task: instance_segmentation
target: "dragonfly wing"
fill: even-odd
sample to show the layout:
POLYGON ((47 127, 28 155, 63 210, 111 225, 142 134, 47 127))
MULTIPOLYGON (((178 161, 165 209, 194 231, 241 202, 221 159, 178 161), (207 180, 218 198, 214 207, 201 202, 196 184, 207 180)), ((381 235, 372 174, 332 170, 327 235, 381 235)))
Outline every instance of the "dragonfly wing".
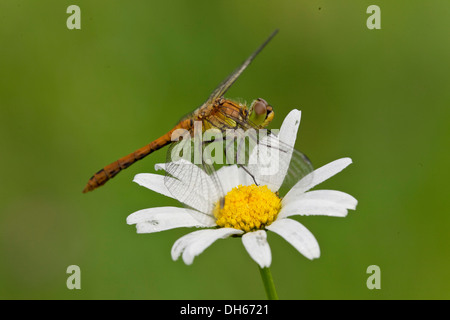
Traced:
POLYGON ((211 165, 199 158, 200 163, 194 164, 197 159, 194 155, 193 142, 190 138, 172 144, 168 150, 166 163, 162 168, 166 171, 165 185, 174 198, 188 206, 204 214, 205 222, 213 218, 213 211, 216 204, 224 195, 218 178, 212 165, 211 165))
POLYGON ((212 93, 205 104, 209 104, 213 102, 218 98, 222 97, 231 86, 254 59, 264 48, 270 41, 278 32, 276 29, 264 42, 258 49, 254 52, 236 69, 216 88, 212 93))
POLYGON ((266 185, 274 191, 278 191, 281 186, 286 187, 292 186, 301 179, 312 179, 312 165, 306 156, 289 145, 280 140, 278 136, 269 131, 257 130, 238 130, 240 135, 226 136, 224 138, 206 141, 196 145, 195 137, 191 139, 189 135, 185 139, 174 143, 169 147, 167 161, 163 168, 166 172, 165 185, 174 198, 204 214, 204 221, 199 221, 203 223, 214 220, 214 208, 225 195, 225 191, 229 191, 230 186, 223 186, 216 170, 222 166, 236 165, 242 168, 248 179, 242 179, 258 185, 266 185), (225 157, 221 156, 217 157, 220 150, 225 151, 225 157), (213 159, 211 150, 214 145, 215 153, 213 159), (196 156, 196 152, 200 152, 200 156, 196 156), (226 160, 226 164, 222 162, 219 160, 226 160))
POLYGON ((289 188, 301 179, 306 177, 311 180, 313 168, 311 163, 307 156, 280 140, 278 136, 269 132, 268 136, 259 137, 259 138, 254 148, 249 150, 248 162, 244 166, 246 170, 255 180, 259 184, 267 184, 273 191, 278 191, 281 186, 289 188))
MULTIPOLYGON (((265 184, 272 185, 273 189, 278 189, 282 183, 286 186, 292 186, 300 179, 312 172, 313 168, 310 161, 307 156, 294 148, 291 144, 295 142, 289 137, 297 135, 297 129, 293 132, 289 131, 285 131, 277 133, 273 130, 262 129, 257 125, 253 124, 249 119, 244 120, 234 116, 235 112, 227 112, 223 107, 220 112, 234 122, 239 129, 229 132, 230 135, 226 137, 226 142, 224 146, 227 164, 237 164, 244 168, 248 174, 253 176, 256 184, 265 184)), ((294 125, 286 127, 297 127, 294 125)), ((311 174, 308 178, 312 178, 311 174)))

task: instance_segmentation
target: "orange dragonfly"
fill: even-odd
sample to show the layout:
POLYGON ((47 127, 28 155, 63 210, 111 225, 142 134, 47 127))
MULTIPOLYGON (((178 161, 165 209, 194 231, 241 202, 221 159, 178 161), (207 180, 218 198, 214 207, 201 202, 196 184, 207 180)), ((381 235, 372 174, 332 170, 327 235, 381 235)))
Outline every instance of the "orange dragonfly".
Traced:
POLYGON ((274 116, 273 108, 264 100, 260 98, 254 101, 249 110, 246 106, 222 97, 242 73, 277 33, 276 29, 260 46, 257 50, 250 55, 244 62, 215 89, 206 101, 202 105, 189 115, 183 118, 178 124, 165 134, 149 144, 122 158, 106 166, 93 175, 89 180, 83 191, 85 193, 96 189, 104 184, 120 172, 153 152, 173 143, 172 134, 178 129, 188 130, 193 136, 194 130, 194 121, 201 121, 203 131, 212 128, 216 128, 222 131, 229 129, 241 129, 246 130, 250 128, 258 129, 266 127, 270 123, 274 116))

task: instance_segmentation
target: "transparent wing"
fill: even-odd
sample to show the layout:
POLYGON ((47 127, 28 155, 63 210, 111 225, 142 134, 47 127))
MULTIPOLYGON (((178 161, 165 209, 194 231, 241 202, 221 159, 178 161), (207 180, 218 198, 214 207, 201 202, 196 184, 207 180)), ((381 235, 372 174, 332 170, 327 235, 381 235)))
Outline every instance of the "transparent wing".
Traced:
MULTIPOLYGON (((195 140, 188 136, 181 141, 172 143, 168 149, 166 163, 163 169, 166 171, 165 184, 172 196, 188 206, 204 214, 206 220, 201 222, 206 222, 210 220, 215 206, 224 196, 223 190, 213 165, 206 161, 204 157, 198 155, 199 150, 196 150, 195 140)), ((208 143, 201 143, 199 147, 203 150, 208 143)))
POLYGON ((196 111, 206 107, 212 104, 219 98, 223 97, 226 92, 255 58, 278 32, 278 28, 270 35, 258 49, 254 52, 236 69, 224 80, 222 81, 210 95, 206 101, 199 107, 194 111, 184 116, 182 119, 190 118, 196 111))
POLYGON ((216 88, 212 93, 204 105, 213 103, 216 99, 222 97, 242 73, 250 64, 254 59, 264 48, 270 41, 278 32, 276 29, 264 42, 258 49, 254 52, 236 69, 216 88))
POLYGON ((308 176, 308 180, 313 178, 310 174, 313 170, 313 166, 306 155, 280 140, 278 136, 268 130, 268 135, 259 138, 254 148, 249 150, 249 157, 248 162, 245 166, 248 173, 253 176, 257 183, 267 185, 273 190, 279 190, 282 186, 289 189, 300 180, 308 176))
MULTIPOLYGON (((266 184, 275 188, 279 188, 282 183, 284 187, 291 187, 298 181, 313 171, 312 165, 307 156, 282 140, 278 137, 277 130, 272 130, 262 129, 257 125, 251 122, 248 118, 244 121, 234 116, 234 112, 227 112, 226 108, 222 108, 219 112, 237 124, 238 130, 233 130, 233 136, 228 136, 224 146, 226 152, 227 164, 239 164, 248 174, 252 176, 257 184, 266 184)), ((309 175, 308 179, 312 179, 312 175, 309 175)))
MULTIPOLYGON (((236 132, 234 137, 227 137, 227 141, 225 145, 227 164, 235 163, 246 171, 251 177, 255 184, 260 185, 266 185, 274 191, 278 191, 281 187, 290 187, 313 171, 312 165, 307 156, 286 143, 280 140, 278 136, 269 130, 257 130, 250 129, 236 132)), ((311 179, 312 175, 307 177, 311 179)))
POLYGON ((248 181, 257 185, 266 185, 273 191, 279 191, 281 187, 291 187, 302 178, 312 179, 312 175, 308 175, 313 171, 311 163, 305 155, 279 139, 277 135, 270 131, 248 129, 250 130, 236 130, 233 135, 222 136, 221 131, 217 130, 218 135, 212 139, 201 140, 197 141, 189 135, 181 141, 172 144, 168 151, 167 161, 164 168, 166 172, 165 185, 174 197, 189 206, 205 214, 205 219, 210 219, 213 215, 214 208, 225 195, 224 190, 230 188, 222 186, 221 182, 217 175, 216 170, 225 165, 237 165, 243 169, 249 177, 248 181))

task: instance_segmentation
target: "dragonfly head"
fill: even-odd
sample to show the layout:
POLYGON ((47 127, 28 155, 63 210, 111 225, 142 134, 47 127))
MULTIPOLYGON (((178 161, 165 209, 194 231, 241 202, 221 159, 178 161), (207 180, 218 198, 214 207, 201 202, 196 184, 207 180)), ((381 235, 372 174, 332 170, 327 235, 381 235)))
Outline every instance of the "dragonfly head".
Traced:
POLYGON ((273 108, 263 99, 261 98, 257 98, 259 99, 254 100, 251 105, 249 115, 249 121, 251 121, 254 125, 259 126, 263 128, 265 127, 273 120, 274 114, 273 108))

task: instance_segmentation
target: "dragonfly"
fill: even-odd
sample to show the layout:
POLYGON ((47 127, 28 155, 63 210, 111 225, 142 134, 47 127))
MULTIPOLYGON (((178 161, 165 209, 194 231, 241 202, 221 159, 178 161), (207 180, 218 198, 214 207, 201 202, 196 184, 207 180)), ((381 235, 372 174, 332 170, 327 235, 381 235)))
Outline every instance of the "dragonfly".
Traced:
MULTIPOLYGON (((123 170, 152 153, 166 146, 171 145, 170 151, 177 142, 174 142, 174 134, 181 129, 193 136, 195 129, 195 123, 202 123, 201 130, 215 129, 222 132, 239 129, 245 131, 252 129, 258 130, 267 127, 274 117, 274 108, 261 98, 254 100, 249 108, 244 104, 224 98, 225 94, 243 72, 279 31, 275 30, 249 57, 224 80, 217 87, 203 104, 176 124, 173 128, 160 137, 143 147, 102 168, 91 177, 83 190, 84 193, 97 189, 123 170)), ((301 177, 306 175, 312 171, 312 167, 308 159, 305 155, 289 146, 279 143, 271 143, 267 138, 257 142, 266 146, 275 145, 284 152, 288 152, 292 154, 291 170, 301 177)), ((256 170, 250 165, 240 164, 256 181, 255 174, 256 170)), ((207 173, 212 175, 214 170, 211 166, 203 165, 203 168, 208 168, 207 173)), ((183 166, 172 166, 173 171, 185 170, 183 166)), ((165 171, 170 174, 170 169, 165 171)), ((172 160, 168 157, 168 163, 172 160)))

